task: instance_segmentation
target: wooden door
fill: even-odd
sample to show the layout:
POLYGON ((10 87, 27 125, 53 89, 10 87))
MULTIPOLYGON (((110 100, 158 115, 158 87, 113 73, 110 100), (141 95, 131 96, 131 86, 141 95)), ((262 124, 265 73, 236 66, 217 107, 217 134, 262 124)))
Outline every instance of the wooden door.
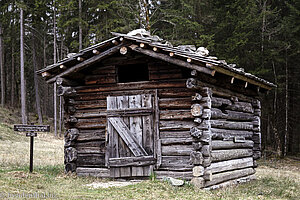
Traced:
POLYGON ((153 170, 153 167, 155 163, 154 153, 154 134, 153 115, 153 95, 149 94, 138 94, 140 95, 117 96, 107 96, 107 114, 108 118, 107 123, 107 133, 108 145, 106 157, 106 161, 111 173, 111 177, 126 177, 149 176, 153 170))

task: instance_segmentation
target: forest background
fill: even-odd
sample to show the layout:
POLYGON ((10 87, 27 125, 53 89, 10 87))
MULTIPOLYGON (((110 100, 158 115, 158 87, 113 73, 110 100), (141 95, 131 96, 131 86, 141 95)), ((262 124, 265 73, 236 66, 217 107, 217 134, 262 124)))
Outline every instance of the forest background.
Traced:
POLYGON ((143 28, 150 30, 152 35, 157 35, 169 41, 175 46, 181 44, 192 44, 207 47, 212 55, 243 68, 247 71, 272 82, 278 86, 271 91, 261 95, 262 105, 262 137, 264 154, 283 156, 290 154, 299 154, 300 150, 300 36, 300 1, 296 0, 213 0, 100 0, 24 0, 20 1, 12 0, 0 0, 0 61, 1 105, 8 108, 22 110, 23 123, 27 123, 26 117, 29 112, 35 112, 40 124, 46 118, 53 117, 59 108, 54 109, 53 85, 49 85, 33 72, 65 58, 70 53, 77 52, 82 49, 112 37, 111 32, 126 33, 134 29, 143 28))

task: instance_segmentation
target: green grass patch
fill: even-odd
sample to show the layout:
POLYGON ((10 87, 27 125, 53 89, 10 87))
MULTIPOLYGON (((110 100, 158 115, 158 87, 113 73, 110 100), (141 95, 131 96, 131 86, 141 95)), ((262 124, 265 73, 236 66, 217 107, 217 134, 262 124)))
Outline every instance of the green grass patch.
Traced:
POLYGON ((269 166, 263 166, 257 170, 258 179, 249 183, 241 184, 237 186, 212 191, 200 190, 188 184, 182 187, 175 187, 166 182, 155 180, 148 180, 132 185, 121 187, 100 188, 94 189, 85 185, 92 183, 104 183, 110 180, 89 177, 87 178, 78 177, 71 174, 64 174, 62 165, 46 166, 40 166, 35 168, 32 174, 28 173, 28 167, 12 168, 0 169, 0 189, 2 193, 49 193, 54 195, 59 199, 165 199, 211 199, 215 200, 220 199, 293 199, 299 199, 300 193, 300 184, 294 177, 282 176, 281 172, 286 173, 277 168, 275 173, 273 170, 273 175, 268 172, 269 166))

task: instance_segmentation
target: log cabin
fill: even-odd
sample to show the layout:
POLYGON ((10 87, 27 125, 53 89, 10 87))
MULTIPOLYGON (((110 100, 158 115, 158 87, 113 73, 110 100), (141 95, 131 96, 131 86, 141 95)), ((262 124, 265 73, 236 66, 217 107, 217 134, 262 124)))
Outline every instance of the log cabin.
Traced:
POLYGON ((36 72, 50 84, 57 84, 57 95, 64 98, 65 152, 65 172, 76 172, 78 176, 93 176, 107 178, 144 178, 154 174, 157 178, 171 177, 189 180, 198 187, 212 189, 255 179, 256 160, 261 157, 261 135, 260 126, 261 106, 258 95, 272 89, 275 85, 214 57, 208 56, 208 51, 202 47, 197 49, 190 45, 174 47, 169 43, 156 36, 152 36, 144 30, 136 30, 126 34, 112 33, 115 37, 82 50, 78 53, 36 72))

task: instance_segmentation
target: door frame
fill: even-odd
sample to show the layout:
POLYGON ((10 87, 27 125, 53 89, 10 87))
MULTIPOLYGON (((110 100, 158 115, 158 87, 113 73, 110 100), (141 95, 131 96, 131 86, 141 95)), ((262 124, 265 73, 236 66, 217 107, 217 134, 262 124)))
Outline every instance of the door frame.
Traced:
MULTIPOLYGON (((153 156, 156 160, 156 164, 155 166, 156 170, 161 164, 162 155, 161 154, 161 143, 159 135, 159 105, 158 90, 156 89, 152 89, 148 90, 140 90, 120 91, 112 91, 110 95, 108 95, 112 97, 119 96, 125 96, 134 95, 149 94, 153 95, 153 123, 154 127, 153 128, 153 156)), ((109 158, 108 145, 109 145, 108 140, 108 134, 107 130, 108 124, 109 123, 108 118, 109 117, 107 114, 107 122, 105 136, 105 144, 106 148, 105 159, 105 166, 109 168, 110 168, 109 162, 109 158)))

